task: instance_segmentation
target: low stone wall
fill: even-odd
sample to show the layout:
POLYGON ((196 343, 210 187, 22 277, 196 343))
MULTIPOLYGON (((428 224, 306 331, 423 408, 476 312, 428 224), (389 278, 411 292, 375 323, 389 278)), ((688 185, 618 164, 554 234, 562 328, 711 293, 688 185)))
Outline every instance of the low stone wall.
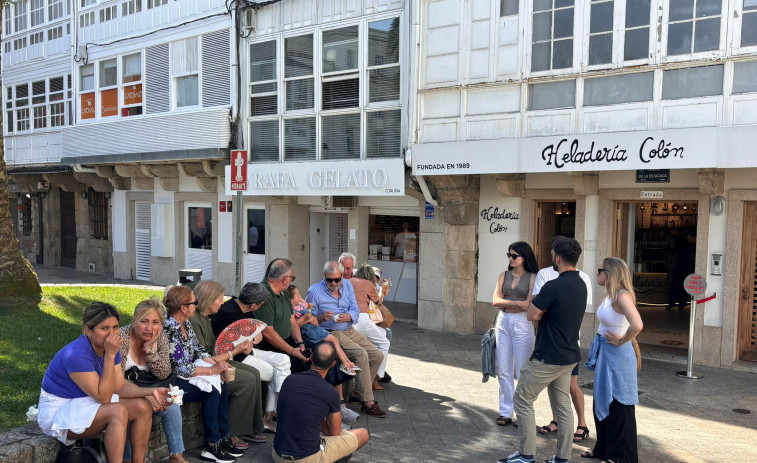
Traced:
MULTIPOLYGON (((36 423, 31 423, 23 427, 4 433, 0 435, 0 463, 53 463, 59 450, 59 443, 56 439, 45 436, 36 423)), ((199 448, 204 444, 204 433, 201 412, 201 403, 187 403, 182 406, 184 447, 187 451, 199 448)), ((161 419, 153 416, 153 425, 148 446, 147 461, 152 462, 160 462, 168 459, 169 453, 165 435, 162 430, 161 419)))

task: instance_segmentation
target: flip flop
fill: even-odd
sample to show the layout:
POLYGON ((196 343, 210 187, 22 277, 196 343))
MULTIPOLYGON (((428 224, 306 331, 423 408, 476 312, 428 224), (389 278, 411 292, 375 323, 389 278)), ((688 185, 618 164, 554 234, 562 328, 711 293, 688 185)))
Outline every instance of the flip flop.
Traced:
POLYGON ((583 458, 590 459, 598 459, 598 457, 594 454, 593 450, 587 450, 582 452, 581 452, 580 456, 583 458))
POLYGON ((503 416, 499 416, 495 421, 496 424, 500 426, 506 426, 514 423, 514 422, 511 418, 503 416))

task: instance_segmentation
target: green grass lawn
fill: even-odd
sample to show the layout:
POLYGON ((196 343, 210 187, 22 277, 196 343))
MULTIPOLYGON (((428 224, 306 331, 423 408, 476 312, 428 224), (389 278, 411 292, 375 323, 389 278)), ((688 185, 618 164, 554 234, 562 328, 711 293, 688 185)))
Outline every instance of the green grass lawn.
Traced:
POLYGON ((93 301, 103 301, 114 305, 122 315, 121 326, 130 323, 134 308, 141 301, 153 295, 163 298, 159 291, 121 287, 94 286, 44 286, 41 302, 18 303, 10 306, 0 306, 0 433, 24 425, 26 421, 25 413, 30 405, 37 405, 41 382, 47 366, 59 349, 82 334, 81 316, 85 308, 93 301))

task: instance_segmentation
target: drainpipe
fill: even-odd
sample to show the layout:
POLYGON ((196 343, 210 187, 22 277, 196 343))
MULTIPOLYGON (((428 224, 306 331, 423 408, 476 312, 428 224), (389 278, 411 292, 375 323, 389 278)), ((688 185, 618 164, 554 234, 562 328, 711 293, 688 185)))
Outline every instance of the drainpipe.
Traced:
POLYGON ((40 193, 37 195, 38 199, 39 229, 39 239, 40 251, 37 258, 37 264, 44 264, 44 249, 46 248, 44 244, 43 219, 43 193, 40 193))
MULTIPOLYGON (((418 140, 416 138, 419 114, 417 109, 419 106, 418 101, 419 97, 418 92, 420 77, 420 67, 418 64, 420 60, 420 12, 421 0, 410 0, 411 8, 410 29, 411 44, 409 61, 411 68, 410 74, 412 77, 410 80, 409 90, 410 94, 408 111, 410 115, 408 127, 408 144, 411 146, 418 140)), ((439 207, 438 201, 434 199, 425 180, 422 175, 414 175, 426 201, 434 207, 439 207)), ((405 152, 405 164, 412 169, 412 157, 411 148, 408 148, 405 152)))

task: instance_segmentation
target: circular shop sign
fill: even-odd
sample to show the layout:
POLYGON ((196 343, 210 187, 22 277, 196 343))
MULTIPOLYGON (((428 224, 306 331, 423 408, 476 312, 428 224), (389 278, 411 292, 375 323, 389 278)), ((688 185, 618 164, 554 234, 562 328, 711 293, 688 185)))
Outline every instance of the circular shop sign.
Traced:
POLYGON ((684 288, 687 293, 695 298, 704 294, 707 286, 706 280, 704 275, 698 274, 691 274, 686 277, 684 284, 684 288))

